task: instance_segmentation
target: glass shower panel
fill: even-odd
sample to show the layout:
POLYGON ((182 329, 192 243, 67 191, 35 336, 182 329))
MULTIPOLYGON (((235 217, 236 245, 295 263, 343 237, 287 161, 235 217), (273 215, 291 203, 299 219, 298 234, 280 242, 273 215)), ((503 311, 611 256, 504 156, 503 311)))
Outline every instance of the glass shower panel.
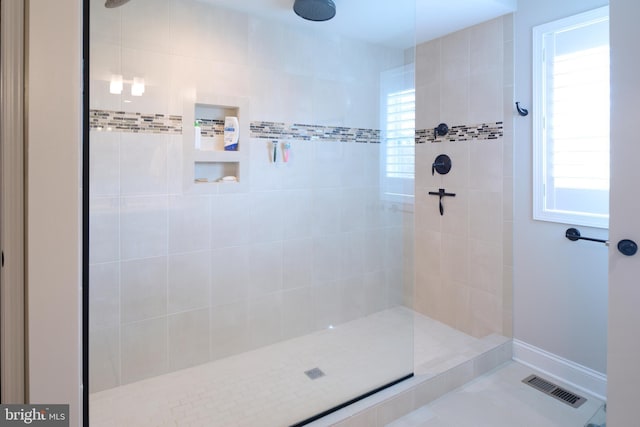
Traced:
POLYGON ((403 36, 387 40, 341 3, 335 21, 316 23, 302 20, 292 11, 248 1, 132 0, 117 8, 106 8, 103 0, 90 0, 90 341, 90 418, 92 425, 153 425, 197 422, 210 426, 249 425, 272 426, 295 425, 413 374, 413 366, 413 247, 413 154, 414 150, 413 1, 398 2, 394 8, 405 8, 403 36), (227 147, 237 133, 237 147, 227 147))

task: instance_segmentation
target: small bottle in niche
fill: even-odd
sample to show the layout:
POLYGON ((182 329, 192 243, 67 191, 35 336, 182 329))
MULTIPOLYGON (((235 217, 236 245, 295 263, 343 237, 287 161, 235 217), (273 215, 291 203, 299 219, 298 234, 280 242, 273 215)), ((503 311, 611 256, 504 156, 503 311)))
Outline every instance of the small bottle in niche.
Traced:
POLYGON ((201 150, 201 124, 199 120, 195 120, 194 124, 195 144, 195 149, 197 150, 201 150))
POLYGON ((230 116, 225 118, 224 129, 224 151, 237 151, 238 148, 239 132, 238 118, 230 116))

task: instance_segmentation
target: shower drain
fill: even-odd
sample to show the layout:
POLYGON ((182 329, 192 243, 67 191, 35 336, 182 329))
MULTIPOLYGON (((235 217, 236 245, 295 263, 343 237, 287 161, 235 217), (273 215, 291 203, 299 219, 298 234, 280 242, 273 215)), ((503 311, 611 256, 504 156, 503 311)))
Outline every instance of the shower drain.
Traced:
POLYGON ((321 369, 316 367, 310 370, 303 372, 312 380, 314 380, 319 378, 325 376, 325 374, 321 369))
POLYGON ((580 396, 570 392, 544 379, 535 375, 531 375, 521 381, 526 384, 527 384, 540 391, 565 403, 572 407, 577 408, 586 402, 586 398, 580 396))

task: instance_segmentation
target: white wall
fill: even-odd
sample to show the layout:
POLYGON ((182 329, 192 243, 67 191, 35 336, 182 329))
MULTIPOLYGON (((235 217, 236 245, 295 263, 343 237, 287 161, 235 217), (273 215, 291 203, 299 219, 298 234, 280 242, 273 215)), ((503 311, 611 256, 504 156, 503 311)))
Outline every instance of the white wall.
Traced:
MULTIPOLYGON (((607 248, 601 244, 586 242, 571 242, 564 237, 565 230, 570 226, 532 220, 532 141, 531 116, 516 119, 514 145, 515 152, 514 275, 514 338, 602 373, 606 371, 607 289, 607 248)), ((532 105, 532 37, 531 27, 608 4, 607 0, 521 0, 515 18, 515 99, 525 107, 532 105)), ((607 231, 580 227, 583 236, 607 238, 607 231)))
POLYGON ((27 239, 28 335, 29 403, 70 403, 70 426, 79 425, 81 391, 80 296, 81 249, 80 240, 80 209, 81 77, 82 9, 80 0, 30 0, 28 11, 28 68, 27 73, 28 167, 27 184, 28 190, 27 239))

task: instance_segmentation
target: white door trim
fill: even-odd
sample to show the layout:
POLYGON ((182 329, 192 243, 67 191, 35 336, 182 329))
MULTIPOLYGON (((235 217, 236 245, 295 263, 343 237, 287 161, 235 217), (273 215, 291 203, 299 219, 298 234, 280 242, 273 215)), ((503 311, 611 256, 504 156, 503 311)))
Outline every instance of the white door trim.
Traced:
POLYGON ((24 151, 24 54, 25 14, 23 1, 3 0, 0 3, 0 91, 1 95, 0 118, 0 239, 4 260, 0 275, 0 395, 2 403, 24 403, 26 394, 25 383, 25 225, 24 220, 25 208, 24 178, 25 174, 24 151))

